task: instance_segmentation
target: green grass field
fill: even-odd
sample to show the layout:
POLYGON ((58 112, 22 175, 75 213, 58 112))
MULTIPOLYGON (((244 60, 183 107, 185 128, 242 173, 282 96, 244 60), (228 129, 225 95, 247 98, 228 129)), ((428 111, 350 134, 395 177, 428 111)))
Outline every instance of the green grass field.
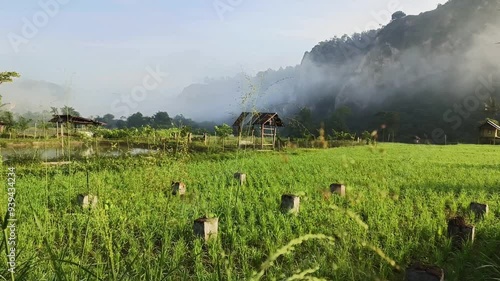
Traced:
MULTIPOLYGON (((447 280, 499 280, 500 276, 500 151, 499 147, 467 145, 441 146, 380 144, 376 147, 363 146, 318 150, 290 150, 283 152, 244 151, 222 154, 199 154, 177 161, 166 158, 141 157, 122 159, 98 159, 65 167, 45 167, 35 164, 16 166, 17 266, 15 280, 247 280, 261 270, 264 262, 278 252, 272 264, 264 264, 261 280, 330 280, 402 280, 405 268, 414 260, 444 267, 447 280), (476 240, 460 250, 453 250, 447 235, 447 218, 456 214, 465 215, 476 227, 476 240), (193 235, 193 221, 207 214, 219 217, 219 236, 206 244, 193 235), (90 212, 82 210, 75 203, 77 194, 87 192, 86 168, 90 170, 88 179, 90 192, 99 196, 98 207, 90 212), (299 215, 283 214, 280 210, 281 195, 288 193, 300 195, 301 202, 299 215), (490 211, 484 220, 475 221, 467 207, 474 201, 489 204, 490 211), (183 198, 171 196, 170 181, 182 181, 186 183, 188 195, 183 198), (328 192, 329 184, 343 182, 347 187, 347 196, 342 198, 328 192), (315 236, 280 252, 289 242, 307 234, 323 234, 331 239, 315 236), (240 188, 232 175, 239 170, 247 174, 247 184, 240 188)), ((0 209, 2 218, 7 209, 7 167, 4 163, 2 177, 5 186, 0 193, 0 209)), ((7 270, 5 254, 1 255, 0 274, 9 281, 12 277, 7 270)))

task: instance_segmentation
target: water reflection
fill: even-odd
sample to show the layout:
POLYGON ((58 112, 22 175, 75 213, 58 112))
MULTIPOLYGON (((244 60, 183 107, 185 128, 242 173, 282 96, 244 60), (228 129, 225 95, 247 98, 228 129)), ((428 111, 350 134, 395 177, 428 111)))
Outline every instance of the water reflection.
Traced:
POLYGON ((16 157, 26 159, 37 159, 48 160, 57 159, 63 157, 67 157, 82 158, 94 156, 108 156, 115 157, 127 154, 133 155, 149 154, 159 152, 156 150, 141 148, 126 148, 105 146, 89 147, 76 146, 62 149, 59 147, 37 148, 30 147, 22 148, 1 148, 0 151, 3 160, 8 160, 16 157))

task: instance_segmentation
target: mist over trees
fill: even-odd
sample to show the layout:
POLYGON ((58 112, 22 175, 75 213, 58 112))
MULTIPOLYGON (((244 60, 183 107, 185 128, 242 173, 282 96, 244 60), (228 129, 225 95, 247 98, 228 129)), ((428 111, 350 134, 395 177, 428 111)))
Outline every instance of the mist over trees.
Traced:
MULTIPOLYGON (((392 21, 378 30, 336 38, 320 43, 304 56, 295 94, 304 97, 300 102, 311 110, 313 123, 318 124, 334 114, 338 108, 347 106, 353 111, 346 123, 350 130, 357 132, 369 129, 376 129, 387 132, 385 139, 389 138, 407 142, 415 135, 429 135, 442 130, 451 140, 477 142, 477 126, 488 114, 484 109, 487 103, 498 98, 498 83, 500 76, 500 50, 490 42, 499 32, 498 2, 486 0, 476 1, 452 0, 432 11, 415 16, 407 16, 400 12, 394 13, 392 21)), ((438 143, 443 141, 442 137, 432 139, 438 143)))
POLYGON ((435 135, 447 136, 449 140, 464 142, 477 142, 477 128, 479 122, 492 115, 494 101, 499 100, 500 62, 500 48, 494 44, 500 36, 499 7, 498 0, 451 0, 434 10, 416 15, 406 15, 403 10, 395 12, 389 22, 377 29, 333 38, 319 43, 305 54, 300 65, 283 69, 260 72, 254 77, 238 75, 230 79, 222 79, 188 87, 181 93, 180 100, 188 104, 195 104, 196 120, 202 120, 216 114, 221 116, 215 121, 229 123, 242 111, 278 112, 284 120, 286 128, 279 130, 282 136, 318 136, 318 130, 323 126, 327 135, 333 135, 335 131, 350 131, 359 135, 365 131, 379 130, 380 137, 392 141, 411 141, 414 136, 428 136, 435 143, 444 142, 443 137, 431 137, 435 135), (213 108, 224 108, 214 114, 213 108))

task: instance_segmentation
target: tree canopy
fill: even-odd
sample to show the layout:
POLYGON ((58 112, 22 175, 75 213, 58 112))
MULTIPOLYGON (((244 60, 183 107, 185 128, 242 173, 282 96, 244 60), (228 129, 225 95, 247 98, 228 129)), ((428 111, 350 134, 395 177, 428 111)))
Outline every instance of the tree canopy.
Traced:
POLYGON ((169 116, 167 112, 164 112, 160 111, 158 112, 152 116, 153 126, 154 128, 158 128, 162 129, 169 128, 172 126, 172 120, 169 116))
POLYGON ((4 83, 5 82, 12 82, 13 80, 13 78, 19 78, 20 76, 20 74, 16 72, 0 72, 0 84, 4 83))
POLYGON ((138 112, 133 114, 127 118, 127 123, 128 127, 137 128, 139 128, 146 125, 149 125, 149 120, 140 112, 138 112))
POLYGON ((73 107, 70 107, 66 105, 65 106, 61 108, 60 112, 64 115, 81 116, 79 112, 74 109, 73 107))
POLYGON ((217 135, 223 139, 227 137, 231 134, 232 134, 233 130, 230 126, 224 123, 225 124, 223 124, 219 126, 215 126, 214 128, 217 135))

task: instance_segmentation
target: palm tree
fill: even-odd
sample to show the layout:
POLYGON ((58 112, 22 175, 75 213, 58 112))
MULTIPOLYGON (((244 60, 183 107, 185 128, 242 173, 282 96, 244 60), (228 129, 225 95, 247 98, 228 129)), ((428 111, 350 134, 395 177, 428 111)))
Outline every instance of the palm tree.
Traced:
POLYGON ((59 109, 56 107, 51 107, 51 114, 54 115, 59 115, 59 109))
POLYGON ((80 113, 73 108, 74 107, 70 107, 66 105, 61 109, 62 114, 66 115, 79 116, 80 116, 80 113))

